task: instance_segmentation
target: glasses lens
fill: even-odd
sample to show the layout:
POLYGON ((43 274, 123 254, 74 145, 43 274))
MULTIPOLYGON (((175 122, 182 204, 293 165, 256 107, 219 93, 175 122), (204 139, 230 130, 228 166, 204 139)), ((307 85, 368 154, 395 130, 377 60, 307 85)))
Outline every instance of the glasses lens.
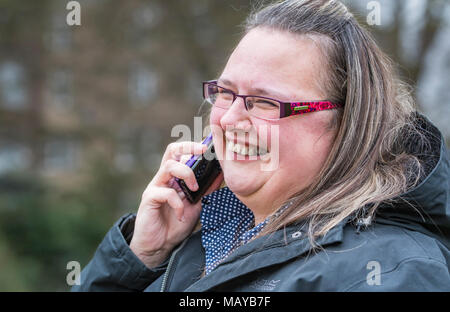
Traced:
POLYGON ((213 84, 205 84, 205 99, 211 104, 218 107, 227 108, 231 106, 233 101, 234 96, 233 96, 232 92, 228 90, 213 84))
POLYGON ((246 102, 249 112, 254 116, 266 119, 278 119, 280 115, 280 103, 271 99, 255 97, 248 97, 246 102))

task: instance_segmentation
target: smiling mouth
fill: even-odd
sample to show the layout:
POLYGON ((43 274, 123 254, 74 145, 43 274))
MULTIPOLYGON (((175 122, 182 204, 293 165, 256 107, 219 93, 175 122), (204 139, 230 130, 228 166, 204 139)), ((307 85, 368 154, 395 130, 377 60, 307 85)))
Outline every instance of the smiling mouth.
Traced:
POLYGON ((268 153, 267 149, 262 148, 262 147, 257 148, 259 147, 253 145, 249 145, 249 146, 233 142, 233 141, 227 139, 226 142, 226 149, 235 153, 239 155, 248 156, 262 156, 268 153))

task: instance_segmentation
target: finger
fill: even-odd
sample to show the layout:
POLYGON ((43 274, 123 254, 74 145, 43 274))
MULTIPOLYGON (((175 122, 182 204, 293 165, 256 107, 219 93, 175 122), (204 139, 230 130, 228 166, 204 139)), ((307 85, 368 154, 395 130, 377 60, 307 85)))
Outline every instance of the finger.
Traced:
MULTIPOLYGON (((172 188, 179 192, 181 192, 185 198, 185 196, 183 192, 182 192, 181 188, 175 180, 176 179, 172 178, 167 185, 167 186, 172 188)), ((192 155, 190 153, 189 155, 185 155, 181 156, 180 161, 180 163, 185 164, 187 163, 190 158, 191 160, 192 155)))
POLYGON ((188 142, 174 142, 169 144, 164 154, 162 160, 162 164, 169 159, 179 160, 182 155, 188 154, 192 154, 196 155, 204 153, 208 147, 204 144, 195 142, 186 141, 188 142))
POLYGON ((194 155, 191 154, 185 154, 187 155, 182 155, 180 158, 180 163, 186 164, 189 159, 194 155))
POLYGON ((173 189, 164 187, 152 187, 150 198, 144 200, 144 203, 148 204, 151 203, 157 204, 159 207, 166 203, 173 209, 178 220, 182 221, 184 213, 184 205, 181 198, 179 193, 173 189))
POLYGON ((198 185, 194 173, 191 168, 186 165, 171 159, 170 159, 165 162, 157 173, 154 180, 156 185, 161 186, 167 186, 170 182, 173 177, 178 178, 184 180, 187 186, 193 191, 198 190, 198 185))

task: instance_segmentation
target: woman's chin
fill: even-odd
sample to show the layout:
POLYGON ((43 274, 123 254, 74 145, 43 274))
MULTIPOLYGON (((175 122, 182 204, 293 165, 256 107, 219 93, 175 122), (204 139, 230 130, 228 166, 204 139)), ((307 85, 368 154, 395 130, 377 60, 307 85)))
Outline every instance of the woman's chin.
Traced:
POLYGON ((224 169, 224 179, 227 186, 231 191, 237 195, 247 196, 252 194, 258 190, 261 183, 257 178, 259 177, 254 177, 249 174, 245 174, 245 171, 238 174, 228 174, 224 169))

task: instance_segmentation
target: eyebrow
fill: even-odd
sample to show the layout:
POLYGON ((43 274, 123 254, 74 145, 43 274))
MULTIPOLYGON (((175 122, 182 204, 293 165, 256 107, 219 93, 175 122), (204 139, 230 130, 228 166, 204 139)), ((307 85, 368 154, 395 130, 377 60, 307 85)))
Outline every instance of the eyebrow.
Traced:
MULTIPOLYGON (((253 92, 257 93, 254 95, 259 95, 269 97, 276 97, 277 99, 282 98, 284 99, 286 96, 274 90, 261 88, 253 88, 252 86, 251 90, 252 94, 253 92)), ((221 85, 222 83, 228 86, 236 89, 236 88, 235 84, 231 81, 225 78, 219 78, 218 80, 218 84, 221 85)))

